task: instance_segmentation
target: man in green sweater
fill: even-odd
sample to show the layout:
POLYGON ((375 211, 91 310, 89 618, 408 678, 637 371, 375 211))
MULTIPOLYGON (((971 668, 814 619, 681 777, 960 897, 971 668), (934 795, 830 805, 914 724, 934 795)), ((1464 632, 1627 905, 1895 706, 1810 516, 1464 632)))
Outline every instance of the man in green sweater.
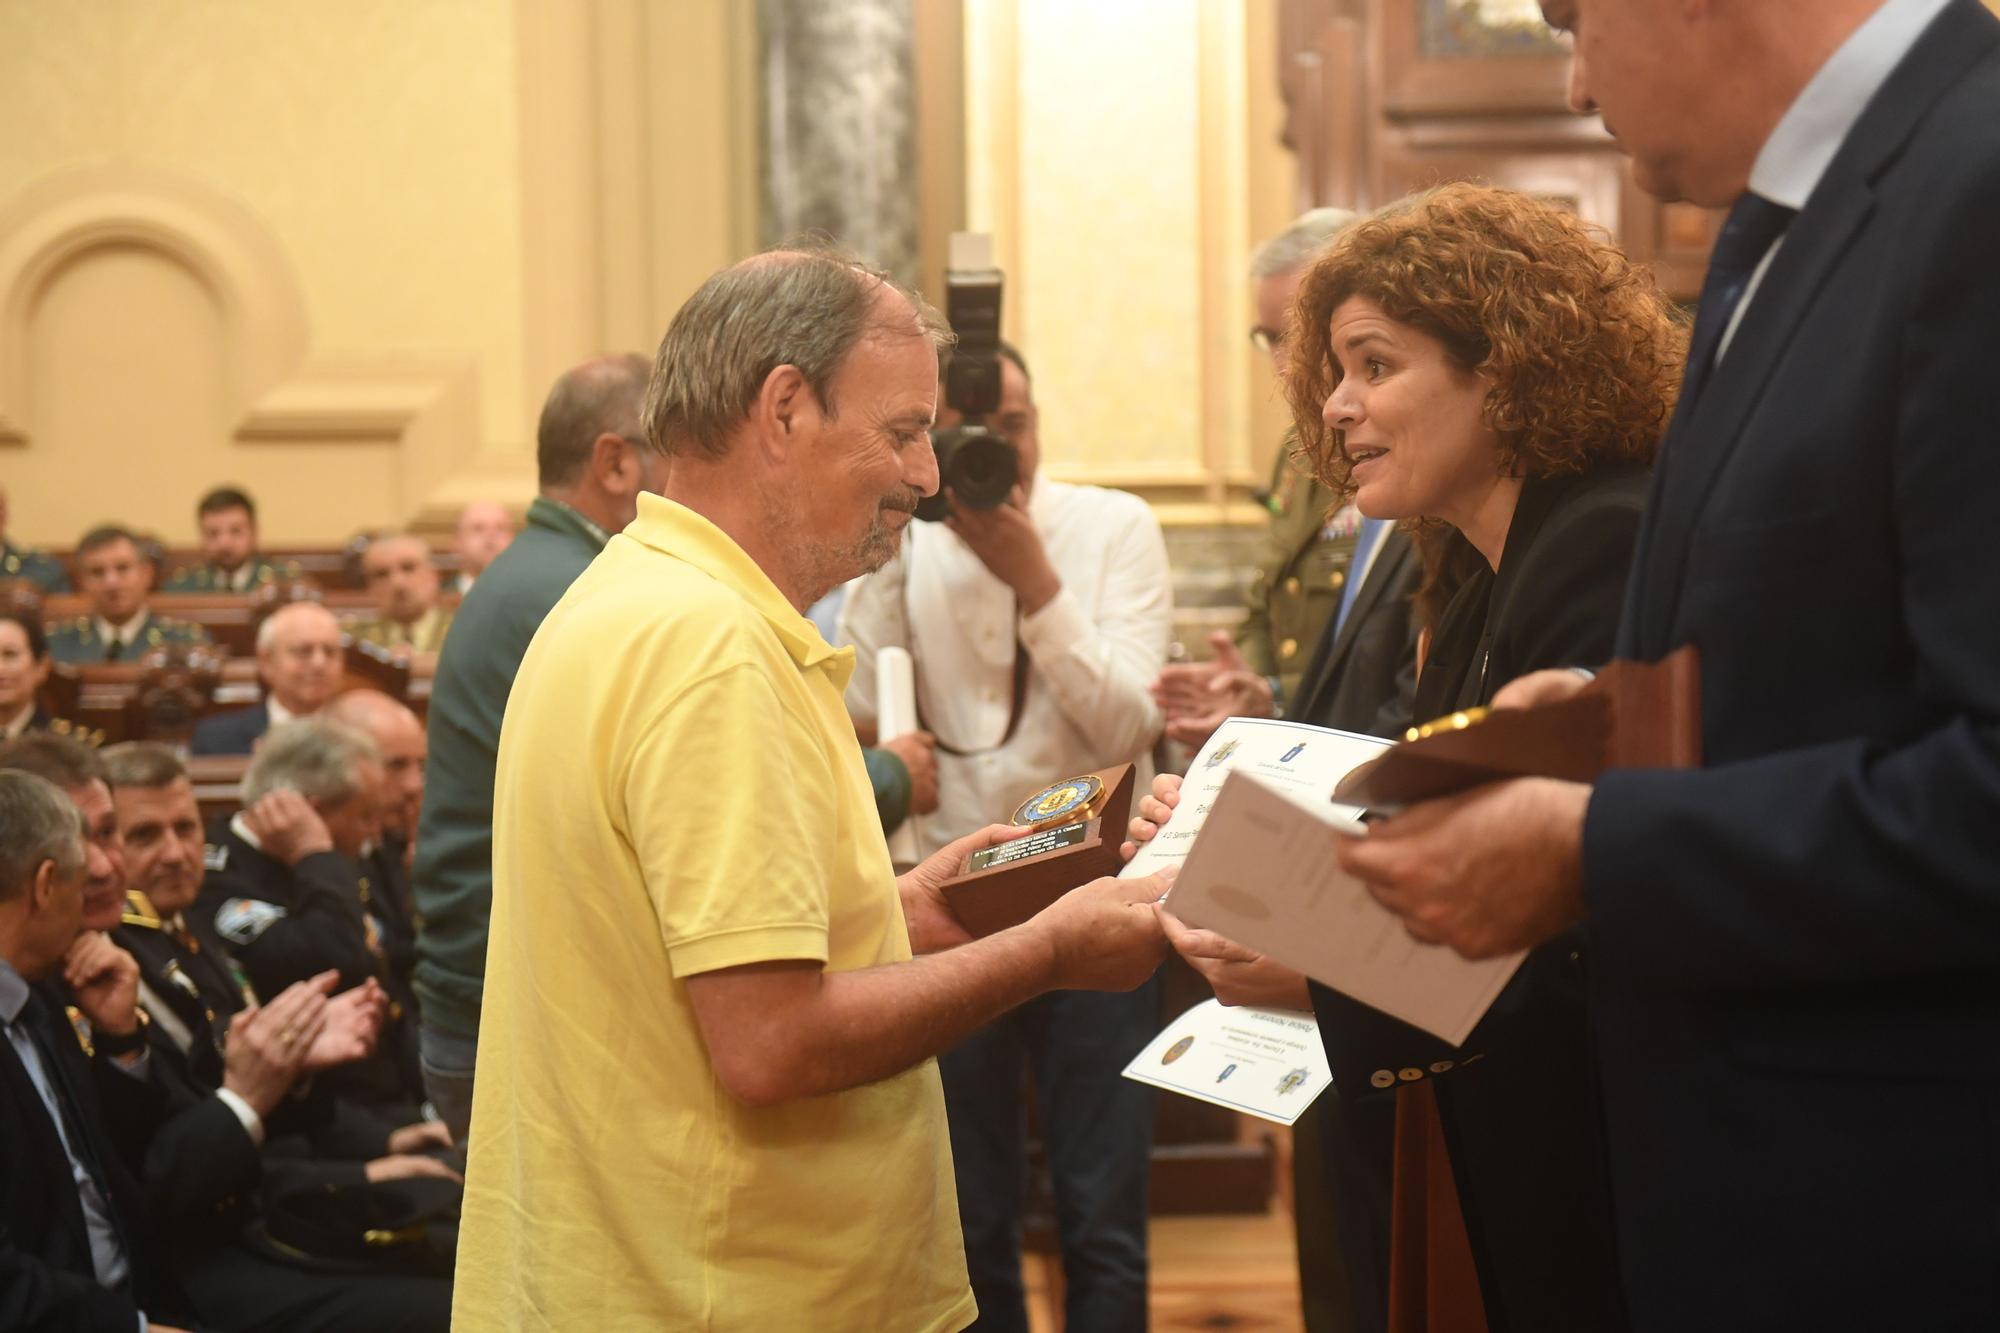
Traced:
POLYGON ((539 496, 529 506, 521 534, 489 565, 466 595, 440 654, 429 707, 426 788, 413 871, 413 891, 419 925, 414 985, 421 1006, 420 1043, 426 1091, 458 1142, 462 1143, 469 1123, 491 901, 493 789, 498 742, 507 698, 526 648, 544 618, 610 538, 634 519, 640 490, 657 492, 665 482, 668 463, 646 443, 639 420, 651 361, 640 355, 595 358, 559 378, 544 404, 538 427, 539 496))

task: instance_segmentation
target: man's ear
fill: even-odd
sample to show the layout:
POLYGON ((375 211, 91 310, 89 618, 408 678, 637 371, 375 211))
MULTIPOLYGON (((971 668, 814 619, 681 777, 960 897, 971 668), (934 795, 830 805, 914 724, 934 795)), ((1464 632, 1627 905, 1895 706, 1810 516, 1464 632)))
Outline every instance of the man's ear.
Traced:
POLYGON ((632 457, 632 446, 621 436, 612 432, 602 432, 593 439, 589 470, 598 487, 609 494, 618 495, 631 494, 636 488, 637 460, 632 457))
POLYGON ((42 915, 50 910, 61 888, 59 869, 53 857, 43 860, 37 867, 29 889, 31 912, 35 915, 42 915))
POLYGON ((820 415, 817 398, 796 366, 785 364, 776 367, 767 375, 751 407, 750 420, 766 451, 786 454, 803 432, 817 425, 820 415))

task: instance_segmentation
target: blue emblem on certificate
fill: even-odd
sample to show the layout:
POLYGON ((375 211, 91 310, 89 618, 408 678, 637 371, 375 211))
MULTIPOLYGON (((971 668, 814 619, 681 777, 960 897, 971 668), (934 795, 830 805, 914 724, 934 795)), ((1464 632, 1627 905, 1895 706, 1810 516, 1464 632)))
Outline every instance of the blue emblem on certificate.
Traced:
POLYGON ((1039 829, 1055 826, 1073 820, 1090 819, 1095 804, 1104 793, 1104 784, 1096 774, 1062 780, 1029 797, 1016 810, 1011 820, 1014 825, 1039 829))

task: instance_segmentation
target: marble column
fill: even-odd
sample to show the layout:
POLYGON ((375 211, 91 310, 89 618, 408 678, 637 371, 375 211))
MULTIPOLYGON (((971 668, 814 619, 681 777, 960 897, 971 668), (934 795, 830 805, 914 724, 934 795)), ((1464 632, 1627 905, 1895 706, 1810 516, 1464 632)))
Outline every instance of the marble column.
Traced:
POLYGON ((768 245, 806 233, 822 233, 905 282, 914 281, 918 264, 918 194, 916 172, 915 0, 759 0, 759 33, 761 85, 761 210, 763 242, 768 245))

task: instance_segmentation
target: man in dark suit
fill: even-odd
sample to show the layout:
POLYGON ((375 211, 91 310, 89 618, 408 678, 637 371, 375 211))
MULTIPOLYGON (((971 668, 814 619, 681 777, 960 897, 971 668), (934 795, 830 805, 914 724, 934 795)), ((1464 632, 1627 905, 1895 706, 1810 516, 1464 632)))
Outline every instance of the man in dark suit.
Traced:
POLYGON ((196 726, 190 745, 196 755, 250 754, 259 738, 273 725, 315 713, 330 701, 343 678, 343 653, 338 619, 319 602, 289 602, 273 611, 258 627, 256 646, 257 669, 266 687, 266 697, 255 705, 203 718, 196 726))
MULTIPOLYGON (((144 1108, 107 1121, 101 1098, 146 1099, 152 1091, 136 1071, 101 1071, 95 1067, 114 1059, 133 1060, 144 1052, 144 1033, 125 1034, 128 1049, 86 1056, 61 1012, 40 988, 63 972, 83 924, 83 882, 90 861, 105 859, 85 842, 76 807, 49 781, 25 772, 0 771, 0 1026, 0 1156, 0 1325, 10 1329, 83 1329, 122 1333, 147 1327, 141 1311, 169 1316, 183 1313, 177 1295, 156 1266, 157 1245, 144 1199, 127 1166, 136 1152, 144 1108)), ((95 968, 76 989, 97 998, 133 984, 129 968, 95 968)))
MULTIPOLYGON (((1621 629, 1619 655, 1651 659, 1685 643, 1702 653, 1702 768, 1611 773, 1591 787, 1542 780, 1499 784, 1379 823, 1341 856, 1416 933, 1479 957, 1533 944, 1581 919, 1592 937, 1592 1003, 1624 1289, 1636 1329, 1990 1328, 2000 1184, 1991 1170, 2000 1082, 1986 1056, 2000 1041, 2000 734, 2000 570, 1989 554, 2000 513, 2000 381, 1989 364, 2000 339, 2000 21, 1973 0, 1853 0, 1735 5, 1543 0, 1546 14, 1576 35, 1573 101, 1601 109, 1651 192, 1733 210, 1710 263, 1681 401, 1656 476, 1621 629)), ((1495 702, 1528 704, 1574 691, 1576 676, 1527 677, 1495 702)))

